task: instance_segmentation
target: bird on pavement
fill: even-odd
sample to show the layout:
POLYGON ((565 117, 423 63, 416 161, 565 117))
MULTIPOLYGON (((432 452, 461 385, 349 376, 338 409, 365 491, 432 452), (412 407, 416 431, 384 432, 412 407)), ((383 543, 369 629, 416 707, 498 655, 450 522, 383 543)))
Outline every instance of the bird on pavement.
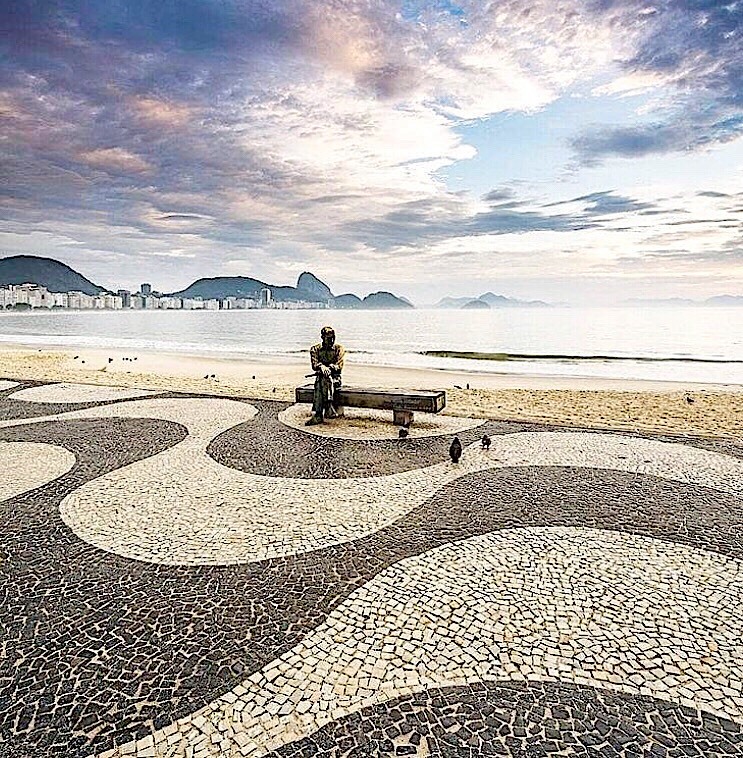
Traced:
POLYGON ((456 435, 453 440, 449 449, 449 454, 453 463, 458 463, 461 457, 462 453, 462 446, 459 439, 456 435))
POLYGON ((405 427, 401 427, 398 432, 399 439, 405 439, 407 438, 409 434, 409 430, 405 427))
POLYGON ((483 450, 489 450, 491 443, 491 439, 487 434, 482 436, 481 442, 481 446, 483 450))

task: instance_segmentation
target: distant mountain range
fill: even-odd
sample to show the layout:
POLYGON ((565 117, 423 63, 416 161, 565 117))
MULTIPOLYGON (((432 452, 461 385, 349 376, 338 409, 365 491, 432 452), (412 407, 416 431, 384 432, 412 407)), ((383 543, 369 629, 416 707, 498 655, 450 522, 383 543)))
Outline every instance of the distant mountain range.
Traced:
POLYGON ((171 293, 170 296, 184 298, 223 299, 229 297, 256 297, 262 288, 270 288, 273 300, 284 301, 327 302, 334 308, 379 309, 408 308, 414 307, 410 302, 385 291, 371 293, 362 299, 351 293, 335 296, 327 285, 310 272, 304 272, 299 276, 296 287, 274 285, 246 277, 220 277, 199 279, 183 290, 171 293))
POLYGON ((65 264, 50 258, 26 255, 19 255, 0 259, 0 286, 6 286, 11 284, 18 285, 26 283, 33 283, 44 287, 51 292, 61 292, 78 291, 90 295, 96 295, 107 290, 92 282, 65 264))
POLYGON ((632 298, 622 301, 624 305, 632 306, 649 307, 686 306, 703 306, 724 307, 739 306, 743 307, 743 296, 725 295, 721 295, 708 298, 702 301, 696 301, 691 299, 681 298, 649 299, 632 298))
MULTIPOLYGON (((335 296, 327 285, 310 272, 303 272, 298 279, 296 287, 272 285, 250 277, 223 277, 199 279, 183 290, 170 294, 175 297, 211 299, 224 299, 230 297, 255 298, 261 289, 270 288, 273 299, 280 302, 295 301, 326 302, 337 308, 374 309, 410 308, 414 307, 410 302, 387 291, 374 292, 362 299, 351 293, 335 296)), ((0 285, 32 283, 46 288, 51 292, 81 291, 92 296, 108 290, 92 282, 62 262, 50 258, 26 255, 0 258, 0 285)))
POLYGON ((507 297, 502 295, 497 295, 491 292, 487 292, 477 297, 444 297, 434 306, 438 308, 456 308, 479 309, 509 307, 551 307, 550 304, 540 300, 530 301, 525 301, 507 297))

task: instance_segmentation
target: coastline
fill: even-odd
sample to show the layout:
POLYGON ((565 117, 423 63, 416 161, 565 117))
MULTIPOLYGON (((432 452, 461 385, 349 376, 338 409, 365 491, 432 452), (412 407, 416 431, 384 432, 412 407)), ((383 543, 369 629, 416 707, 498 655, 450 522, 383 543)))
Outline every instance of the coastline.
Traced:
MULTIPOLYGON (((447 369, 401 368, 362 364, 351 357, 343 374, 346 385, 378 386, 383 388, 442 389, 447 391, 446 414, 484 418, 545 422, 597 428, 720 438, 743 438, 743 385, 709 384, 517 374, 486 374, 447 369)), ((307 357, 270 356, 230 357, 136 350, 81 348, 51 349, 19 343, 0 343, 0 378, 92 384, 293 402, 295 386, 310 381, 307 357)))

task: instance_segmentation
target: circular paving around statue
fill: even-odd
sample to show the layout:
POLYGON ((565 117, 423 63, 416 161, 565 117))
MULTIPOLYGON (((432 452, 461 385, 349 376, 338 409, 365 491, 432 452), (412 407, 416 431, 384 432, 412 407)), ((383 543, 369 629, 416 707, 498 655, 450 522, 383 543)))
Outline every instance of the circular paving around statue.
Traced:
MULTIPOLYGON (((322 424, 308 427, 304 424, 312 415, 310 406, 306 404, 295 404, 278 413, 279 421, 289 427, 317 436, 345 440, 399 439, 400 427, 393 423, 392 412, 369 409, 345 408, 343 418, 327 420, 322 424)), ((476 419, 436 414, 416 413, 414 422, 406 431, 407 439, 445 435, 452 435, 467 430, 474 429, 486 423, 485 419, 476 419)))

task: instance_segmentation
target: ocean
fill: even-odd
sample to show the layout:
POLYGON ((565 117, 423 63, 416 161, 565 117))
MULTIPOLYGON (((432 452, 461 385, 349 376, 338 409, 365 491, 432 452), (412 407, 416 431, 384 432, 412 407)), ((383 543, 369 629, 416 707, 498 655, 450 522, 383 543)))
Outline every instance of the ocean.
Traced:
POLYGON ((339 341, 347 347, 350 360, 388 366, 464 369, 475 372, 661 380, 734 384, 743 384, 743 308, 682 307, 676 308, 565 308, 521 308, 480 311, 425 309, 395 311, 293 310, 195 311, 69 311, 0 313, 0 342, 44 346, 93 347, 150 350, 235 357, 258 356, 301 356, 319 337, 319 328, 327 323, 335 327, 339 341))

